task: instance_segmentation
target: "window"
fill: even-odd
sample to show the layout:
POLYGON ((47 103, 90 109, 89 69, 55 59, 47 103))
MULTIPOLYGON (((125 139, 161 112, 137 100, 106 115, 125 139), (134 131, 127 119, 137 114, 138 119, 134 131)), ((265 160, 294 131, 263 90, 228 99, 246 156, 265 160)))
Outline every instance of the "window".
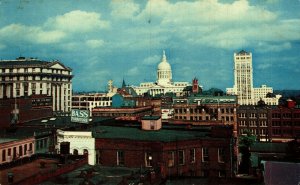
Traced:
POLYGON ((101 163, 102 159, 101 161, 102 151, 101 150, 97 150, 96 153, 96 164, 101 164, 101 163))
POLYGON ((226 172, 224 170, 220 170, 219 173, 219 177, 225 177, 226 176, 226 172))
POLYGON ((152 119, 150 122, 150 129, 153 130, 155 129, 154 121, 152 119))
POLYGON ((184 151, 183 150, 179 150, 178 153, 178 161, 179 165, 184 165, 185 164, 185 160, 184 151))
POLYGON ((124 165, 124 151, 117 151, 117 165, 120 166, 124 165))
POLYGON ((29 151, 32 151, 32 143, 30 143, 29 146, 29 151))
POLYGON ((27 144, 25 144, 24 147, 24 155, 28 154, 27 153, 27 144))
POLYGON ((6 150, 2 150, 2 160, 3 162, 6 161, 6 150))
POLYGON ((203 147, 202 150, 202 162, 208 162, 209 160, 209 155, 208 154, 209 152, 207 147, 203 147))
POLYGON ((145 152, 145 166, 147 167, 151 167, 152 165, 152 156, 151 152, 145 152))
POLYGON ((173 167, 175 164, 175 158, 174 160, 175 156, 174 154, 176 153, 174 151, 170 151, 169 153, 168 151, 168 167, 173 167))
POLYGON ((218 148, 218 162, 220 163, 224 163, 225 159, 225 149, 223 148, 218 148))
POLYGON ((202 170, 201 172, 201 176, 204 177, 208 177, 209 175, 209 171, 207 170, 202 170))
POLYGON ((196 160, 195 155, 195 148, 191 148, 193 149, 190 149, 190 163, 195 163, 195 158, 196 160))
POLYGON ((11 148, 9 148, 8 151, 8 156, 11 156, 11 148))
POLYGON ((23 154, 22 149, 22 145, 20 145, 19 148, 19 156, 22 156, 23 154))

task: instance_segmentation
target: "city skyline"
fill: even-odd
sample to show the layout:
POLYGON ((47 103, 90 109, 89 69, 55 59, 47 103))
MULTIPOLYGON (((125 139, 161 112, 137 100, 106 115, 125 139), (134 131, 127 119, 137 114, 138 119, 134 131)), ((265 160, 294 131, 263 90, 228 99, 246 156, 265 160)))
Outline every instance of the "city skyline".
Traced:
POLYGON ((233 86, 233 54, 243 49, 253 54, 254 87, 266 84, 276 89, 299 89, 300 77, 299 79, 300 70, 298 66, 300 55, 299 51, 300 31, 300 1, 291 1, 287 2, 279 0, 258 1, 254 0, 228 1, 223 0, 197 1, 134 1, 130 0, 118 1, 77 1, 73 3, 69 1, 37 1, 22 0, 18 1, 0 1, 1 12, 0 33, 0 54, 2 60, 11 60, 20 56, 29 57, 36 57, 42 60, 59 60, 73 69, 73 90, 78 91, 100 91, 105 90, 108 80, 114 80, 114 85, 120 86, 124 77, 127 84, 136 85, 142 82, 151 82, 156 80, 156 69, 161 59, 161 51, 166 49, 166 54, 173 71, 173 81, 186 81, 191 82, 194 77, 198 78, 201 85, 206 89, 213 87, 224 89, 233 86))

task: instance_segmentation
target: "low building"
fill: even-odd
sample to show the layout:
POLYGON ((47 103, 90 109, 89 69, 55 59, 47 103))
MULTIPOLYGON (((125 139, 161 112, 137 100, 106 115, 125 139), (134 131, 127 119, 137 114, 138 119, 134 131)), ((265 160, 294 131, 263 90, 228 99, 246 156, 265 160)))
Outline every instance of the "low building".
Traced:
POLYGON ((0 113, 1 119, 0 128, 7 127, 8 127, 12 125, 21 124, 30 121, 35 120, 52 117, 53 115, 52 104, 52 100, 51 96, 41 95, 31 95, 33 96, 25 97, 21 97, 10 99, 0 99, 0 113))
POLYGON ((121 166, 133 168, 153 169, 164 177, 171 176, 194 176, 217 177, 232 177, 234 169, 233 137, 231 126, 209 127, 195 127, 185 130, 185 126, 176 129, 164 128, 155 131, 147 130, 141 130, 139 126, 122 126, 98 126, 94 128, 94 133, 96 148, 96 163, 105 166, 121 166))
POLYGON ((256 136, 258 141, 270 141, 271 139, 269 134, 269 130, 271 123, 271 118, 270 114, 271 110, 271 107, 267 106, 242 105, 237 110, 237 121, 238 135, 242 135, 247 133, 249 130, 251 134, 252 134, 256 136))
POLYGON ((260 106, 250 106, 252 105, 244 106, 240 106, 237 110, 237 115, 238 135, 246 134, 246 130, 250 131, 252 134, 256 136, 259 141, 283 142, 287 142, 300 137, 300 109, 295 106, 295 103, 291 103, 294 102, 289 99, 286 106, 270 106, 266 105, 260 106))
POLYGON ((91 131, 66 131, 58 129, 57 132, 57 143, 56 148, 58 152, 58 153, 62 153, 61 149, 62 145, 62 143, 69 143, 68 149, 69 149, 68 153, 70 154, 77 155, 87 155, 88 157, 88 164, 93 165, 95 165, 95 138, 93 138, 92 133, 91 131))
POLYGON ((272 118, 271 124, 269 129, 269 133, 271 141, 278 142, 285 142, 293 140, 295 138, 300 138, 300 109, 296 107, 296 105, 294 101, 290 100, 288 100, 286 106, 280 106, 272 109, 271 112, 271 120, 272 118))
POLYGON ((173 101, 174 115, 173 120, 176 121, 198 122, 213 123, 221 122, 225 125, 234 125, 234 130, 236 133, 236 117, 237 103, 236 96, 206 96, 194 96, 183 98, 174 98, 173 101))
POLYGON ((91 94, 74 94, 72 97, 72 109, 89 110, 90 114, 92 113, 92 109, 96 107, 110 107, 112 104, 112 93, 106 94, 108 93, 95 93, 91 94))
POLYGON ((35 147, 34 142, 35 144, 35 139, 32 135, 32 137, 28 137, 20 139, 8 137, 0 139, 0 164, 9 163, 16 160, 26 157, 30 157, 31 155, 35 154, 35 147))
POLYGON ((151 106, 148 106, 144 107, 123 107, 117 108, 109 107, 103 108, 105 107, 98 107, 93 109, 92 112, 93 117, 107 117, 120 119, 125 120, 138 120, 142 117, 146 115, 150 115, 153 111, 153 107, 151 106))

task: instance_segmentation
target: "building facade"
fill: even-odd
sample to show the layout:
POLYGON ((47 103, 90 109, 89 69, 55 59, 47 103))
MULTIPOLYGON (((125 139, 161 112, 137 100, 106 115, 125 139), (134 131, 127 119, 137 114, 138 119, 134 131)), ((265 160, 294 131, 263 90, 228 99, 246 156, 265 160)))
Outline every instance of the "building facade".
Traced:
MULTIPOLYGON (((300 109, 295 107, 296 106, 288 106, 288 104, 285 108, 284 106, 273 108, 271 111, 271 119, 272 119, 269 132, 270 137, 273 142, 285 142, 290 141, 296 138, 300 138, 300 109)), ((290 101, 292 100, 287 100, 290 101)))
POLYGON ((0 60, 0 99, 11 98, 23 97, 27 97, 33 95, 46 95, 52 97, 52 108, 54 112, 59 113, 66 113, 70 112, 71 108, 72 86, 72 70, 68 67, 64 66, 61 62, 57 61, 49 62, 31 58, 28 59, 23 57, 20 57, 15 60, 0 60))
POLYGON ((69 153, 75 155, 87 155, 88 157, 88 164, 93 165, 95 165, 95 140, 92 135, 92 131, 66 131, 58 129, 57 132, 57 143, 56 148, 59 154, 60 152, 61 154, 60 147, 61 149, 61 144, 66 142, 69 143, 69 153))
POLYGON ((252 53, 243 50, 237 53, 234 53, 234 87, 232 88, 227 88, 226 90, 227 94, 236 95, 237 95, 238 99, 238 103, 241 105, 256 105, 259 100, 261 99, 267 103, 269 105, 278 105, 279 101, 280 95, 278 95, 274 97, 267 97, 268 92, 269 93, 273 94, 273 88, 263 85, 259 88, 253 88, 253 74, 252 57, 252 53))
POLYGON ((11 139, 7 138, 3 139, 0 140, 0 164, 7 163, 26 157, 30 157, 31 155, 35 154, 35 148, 34 141, 35 141, 34 137, 27 137, 29 138, 17 139, 11 139))
POLYGON ((0 99, 0 118, 1 116, 0 128, 3 127, 8 127, 15 124, 21 124, 30 121, 44 118, 48 118, 53 116, 52 103, 52 98, 51 96, 43 95, 33 95, 29 97, 19 97, 12 99, 0 99))
POLYGON ((194 97, 180 98, 173 98, 173 105, 174 113, 173 120, 179 122, 177 121, 197 122, 205 124, 215 124, 220 122, 224 125, 234 125, 234 133, 237 129, 236 127, 237 117, 236 119, 237 103, 236 96, 192 96, 194 97))
POLYGON ((97 107, 92 110, 92 113, 93 117, 108 117, 115 118, 123 120, 138 120, 142 117, 146 115, 151 115, 151 114, 153 111, 153 107, 151 106, 146 106, 144 107, 122 107, 118 108, 108 107, 97 107))
POLYGON ((90 114, 92 113, 92 109, 96 107, 110 107, 112 104, 112 95, 115 95, 110 93, 109 94, 105 93, 95 93, 93 94, 76 94, 72 96, 72 108, 74 109, 89 110, 90 114))
POLYGON ((238 135, 242 135, 247 133, 249 131, 254 135, 255 135, 258 141, 277 142, 287 142, 300 137, 300 109, 293 106, 240 106, 237 110, 237 115, 238 135))
POLYGON ((96 164, 106 166, 121 166, 133 168, 153 169, 164 177, 173 176, 192 176, 215 177, 232 177, 234 169, 234 161, 232 132, 232 128, 228 127, 216 128, 211 128, 205 131, 193 130, 188 131, 183 128, 179 130, 169 130, 163 129, 152 131, 142 131, 138 128, 126 127, 118 127, 100 126, 94 129, 101 131, 95 135, 96 143, 96 164))
POLYGON ((262 142, 270 141, 271 139, 269 135, 269 130, 271 123, 271 116, 270 118, 271 107, 267 106, 257 106, 251 105, 245 106, 247 105, 241 105, 237 110, 237 119, 238 135, 242 135, 247 133, 248 131, 252 134, 256 136, 258 142, 259 141, 264 141, 262 142))
POLYGON ((182 93, 185 87, 190 86, 191 86, 191 84, 187 82, 173 82, 172 78, 172 71, 171 66, 168 62, 164 51, 163 50, 163 54, 162 59, 157 68, 156 77, 157 75, 157 81, 155 82, 145 82, 140 84, 140 86, 132 86, 135 91, 138 95, 143 95, 146 93, 148 93, 153 96, 158 95, 169 93, 174 93, 178 95, 182 95, 182 93))

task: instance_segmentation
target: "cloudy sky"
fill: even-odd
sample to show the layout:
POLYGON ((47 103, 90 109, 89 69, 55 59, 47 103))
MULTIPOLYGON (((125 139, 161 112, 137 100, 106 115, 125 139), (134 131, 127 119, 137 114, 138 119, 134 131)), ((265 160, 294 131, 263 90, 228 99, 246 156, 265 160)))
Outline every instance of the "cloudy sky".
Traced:
POLYGON ((254 76, 254 86, 265 84, 276 89, 300 89, 300 0, 241 0, 237 1, 227 0, 178 1, 152 0, 147 1, 135 0, 50 0, 0 0, 0 59, 14 59, 19 56, 30 57, 36 57, 42 60, 53 60, 57 59, 74 70, 73 87, 75 91, 105 90, 108 79, 113 79, 116 86, 120 86, 123 78, 129 85, 137 85, 141 82, 156 80, 156 68, 161 58, 162 50, 166 50, 168 60, 172 67, 174 81, 191 81, 194 76, 198 78, 200 83, 206 89, 213 87, 224 89, 233 86, 233 53, 243 49, 252 52, 253 56, 254 76))

